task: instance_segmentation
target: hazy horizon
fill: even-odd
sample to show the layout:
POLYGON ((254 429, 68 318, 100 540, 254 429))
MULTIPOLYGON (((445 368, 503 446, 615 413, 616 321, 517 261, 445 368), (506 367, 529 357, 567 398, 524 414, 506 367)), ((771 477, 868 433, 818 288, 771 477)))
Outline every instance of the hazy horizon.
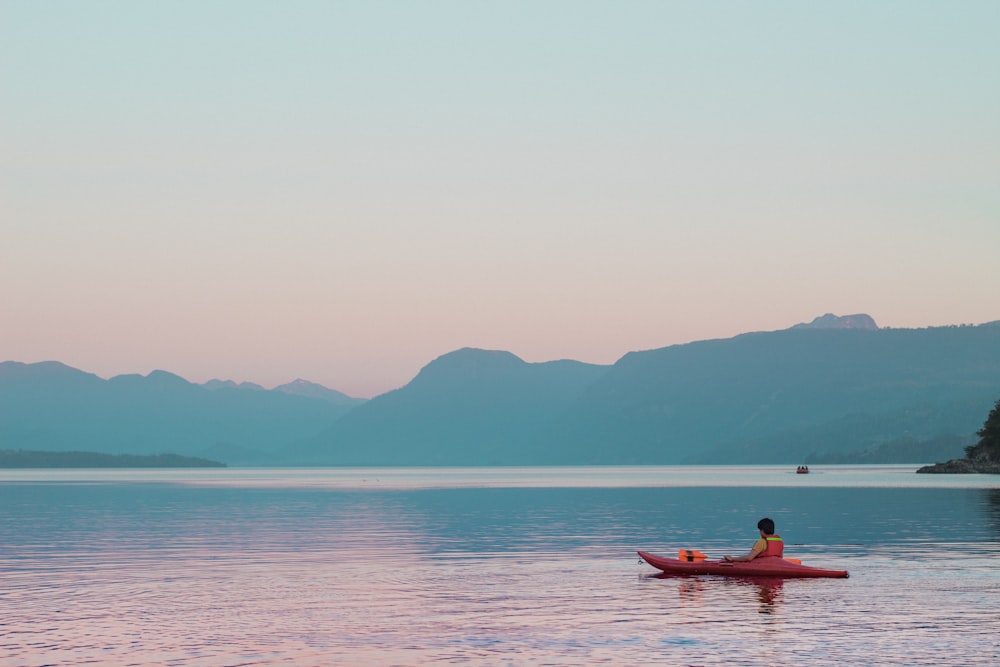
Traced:
POLYGON ((984 0, 943 4, 903 2, 818 4, 689 2, 416 3, 225 0, 201 3, 3 1, 0 13, 0 358, 29 363, 53 359, 104 377, 163 369, 200 384, 214 378, 273 386, 301 378, 362 398, 404 386, 428 361, 461 347, 507 350, 532 363, 563 358, 608 365, 629 351, 789 327, 827 313, 869 313, 880 326, 905 329, 996 320, 1000 145, 1000 4, 984 0))
MULTIPOLYGON (((405 379, 400 385, 388 388, 384 391, 367 396, 360 396, 346 392, 335 386, 326 385, 321 382, 301 377, 289 378, 285 380, 269 384, 258 382, 251 378, 238 379, 217 377, 205 378, 190 378, 168 368, 156 367, 144 372, 131 372, 106 374, 86 368, 78 367, 57 359, 46 359, 26 362, 22 360, 10 359, 0 359, 0 363, 5 362, 11 362, 31 364, 50 362, 61 363, 85 372, 93 374, 105 380, 121 375, 139 375, 146 376, 151 373, 161 371, 177 375, 194 384, 204 385, 213 382, 231 382, 237 385, 246 383, 257 385, 267 390, 302 381, 321 385, 327 388, 341 392, 355 398, 363 398, 367 399, 403 387, 411 381, 413 377, 405 379)), ((606 366, 612 365, 622 357, 631 352, 640 352, 646 350, 628 350, 623 352, 610 362, 605 363, 589 362, 577 359, 571 360, 585 363, 593 363, 606 366)), ((462 348, 457 348, 453 350, 448 350, 420 364, 420 369, 434 361, 439 357, 455 352, 462 348)), ((991 320, 983 323, 955 323, 948 325, 937 325, 940 326, 979 326, 1000 320, 991 320)), ((552 361, 567 360, 566 356, 561 358, 534 360, 523 360, 529 363, 543 363, 552 361)), ((671 343, 649 349, 655 349, 677 345, 682 345, 696 341, 684 341, 679 343, 671 343)), ((733 335, 736 336, 749 333, 762 333, 760 332, 745 331, 733 335)), ((892 329, 900 327, 879 326, 879 329, 892 329)), ((788 327, 783 327, 774 331, 790 328, 793 324, 788 327)), ((498 351, 509 352, 508 350, 496 350, 498 351)), ((705 341, 711 339, 699 339, 705 341)), ((853 313, 849 315, 860 315, 853 313)), ((918 328, 928 328, 926 327, 914 327, 918 328)), ((808 324, 804 322, 799 324, 808 324)))

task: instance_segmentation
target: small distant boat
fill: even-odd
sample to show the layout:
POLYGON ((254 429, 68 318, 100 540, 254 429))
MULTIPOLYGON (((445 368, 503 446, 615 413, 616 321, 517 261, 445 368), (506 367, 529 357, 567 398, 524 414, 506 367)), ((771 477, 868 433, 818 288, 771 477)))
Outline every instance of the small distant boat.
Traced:
POLYGON ((801 465, 797 467, 796 473, 799 474, 808 474, 810 471, 807 465, 801 465))

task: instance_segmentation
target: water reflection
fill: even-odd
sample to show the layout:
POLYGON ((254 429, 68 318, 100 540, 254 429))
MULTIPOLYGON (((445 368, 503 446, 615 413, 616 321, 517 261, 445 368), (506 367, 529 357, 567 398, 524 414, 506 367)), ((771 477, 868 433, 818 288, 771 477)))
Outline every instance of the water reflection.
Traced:
POLYGON ((1000 489, 983 489, 983 499, 982 504, 985 510, 986 519, 995 536, 1000 537, 1000 489))
POLYGON ((484 552, 618 548, 673 552, 680 548, 697 548, 713 557, 746 549, 758 536, 755 524, 761 516, 773 516, 786 542, 786 556, 811 559, 817 565, 838 565, 828 559, 867 553, 878 545, 897 544, 991 541, 1000 529, 1000 490, 988 491, 994 526, 989 526, 975 506, 984 489, 781 488, 748 497, 744 488, 661 488, 585 488, 551 489, 537 488, 439 489, 387 492, 384 497, 396 500, 425 531, 424 542, 431 553, 484 552))
POLYGON ((677 582, 678 607, 697 607, 705 603, 706 590, 716 590, 736 593, 735 597, 740 598, 740 593, 750 592, 759 604, 758 611, 763 614, 772 614, 783 600, 784 579, 769 577, 721 577, 681 575, 660 572, 644 576, 649 579, 671 580, 677 582))
POLYGON ((767 614, 774 613, 776 605, 783 601, 782 593, 783 595, 784 580, 781 579, 762 578, 758 579, 753 579, 743 582, 747 585, 755 588, 760 605, 759 612, 767 614))
POLYGON ((796 664, 954 664, 997 665, 996 620, 1000 615, 1000 493, 975 489, 789 488, 549 488, 349 489, 148 484, 0 484, 0 663, 31 667, 48 664, 171 665, 178 667, 310 664, 718 664, 767 665, 776 653, 796 664), (852 570, 848 580, 781 580, 661 576, 635 560, 635 549, 699 548, 712 556, 743 547, 755 536, 754 524, 764 514, 776 517, 791 557, 852 570))

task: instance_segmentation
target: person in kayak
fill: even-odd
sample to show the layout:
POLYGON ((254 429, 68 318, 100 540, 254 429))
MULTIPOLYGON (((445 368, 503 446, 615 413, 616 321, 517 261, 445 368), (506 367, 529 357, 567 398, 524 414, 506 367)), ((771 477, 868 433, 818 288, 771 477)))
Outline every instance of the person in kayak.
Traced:
POLYGON ((748 562, 760 557, 768 557, 772 556, 783 557, 783 541, 781 537, 775 534, 775 526, 773 520, 769 518, 763 518, 757 524, 760 534, 760 538, 754 545, 748 554, 734 557, 727 555, 722 559, 729 562, 748 562))

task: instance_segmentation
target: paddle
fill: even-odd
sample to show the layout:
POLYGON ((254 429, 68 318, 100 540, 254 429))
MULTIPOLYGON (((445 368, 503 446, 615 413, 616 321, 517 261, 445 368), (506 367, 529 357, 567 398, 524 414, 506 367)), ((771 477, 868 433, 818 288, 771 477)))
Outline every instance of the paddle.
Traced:
MULTIPOLYGON (((708 559, 707 555, 697 550, 691 549, 680 549, 678 553, 678 560, 689 562, 701 562, 708 559)), ((802 560, 795 558, 783 558, 783 560, 796 564, 802 564, 802 560)))

